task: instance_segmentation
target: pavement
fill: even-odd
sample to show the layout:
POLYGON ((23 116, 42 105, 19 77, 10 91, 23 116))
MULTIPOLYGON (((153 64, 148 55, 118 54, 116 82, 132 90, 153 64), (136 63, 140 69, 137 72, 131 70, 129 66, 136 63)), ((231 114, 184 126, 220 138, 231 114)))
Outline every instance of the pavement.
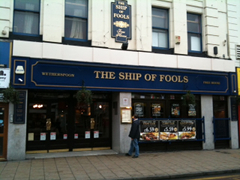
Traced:
POLYGON ((0 162, 0 179, 3 180, 121 180, 128 180, 133 179, 137 180, 182 178, 198 176, 204 175, 221 174, 240 172, 240 149, 221 149, 219 150, 199 150, 185 151, 163 152, 140 152, 140 156, 136 158, 129 157, 124 154, 118 154, 112 150, 99 151, 55 153, 37 154, 27 154, 26 160, 18 161, 6 161, 0 162))

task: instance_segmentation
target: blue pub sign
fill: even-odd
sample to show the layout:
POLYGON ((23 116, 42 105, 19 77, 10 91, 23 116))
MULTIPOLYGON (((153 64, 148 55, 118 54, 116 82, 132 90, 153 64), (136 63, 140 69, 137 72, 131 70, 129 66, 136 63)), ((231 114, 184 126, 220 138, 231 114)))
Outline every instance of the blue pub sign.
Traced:
POLYGON ((117 42, 123 43, 127 43, 128 39, 131 39, 131 33, 132 29, 131 20, 132 16, 131 15, 131 6, 127 4, 127 1, 120 1, 116 0, 116 1, 111 3, 111 25, 112 27, 111 36, 116 39, 114 40, 117 42))

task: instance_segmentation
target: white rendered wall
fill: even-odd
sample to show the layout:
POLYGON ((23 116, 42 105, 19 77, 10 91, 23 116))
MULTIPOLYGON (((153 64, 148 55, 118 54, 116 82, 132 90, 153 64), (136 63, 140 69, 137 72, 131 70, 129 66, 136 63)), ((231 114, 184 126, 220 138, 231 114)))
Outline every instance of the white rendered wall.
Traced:
POLYGON ((9 30, 11 30, 12 26, 11 24, 12 20, 12 15, 11 17, 12 12, 11 9, 12 5, 12 1, 6 0, 1 0, 0 3, 0 37, 8 38, 9 36, 9 30), (3 32, 1 31, 5 31, 6 33, 5 35, 1 33, 3 32))
POLYGON ((132 65, 139 66, 160 67, 171 68, 184 69, 201 70, 212 71, 235 72, 235 68, 234 61, 220 59, 210 58, 191 57, 191 56, 174 55, 160 54, 148 52, 127 51, 110 49, 76 46, 57 44, 51 43, 31 42, 15 40, 13 42, 13 56, 26 57, 35 58, 56 59, 60 60, 86 62, 107 63, 111 64, 132 65))
POLYGON ((230 57, 233 61, 234 60, 236 66, 239 67, 240 67, 240 61, 238 60, 236 60, 236 46, 237 44, 240 45, 240 1, 230 0, 226 0, 227 2, 227 7, 228 11, 227 15, 228 25, 228 35, 229 51, 230 57))
POLYGON ((205 120, 205 142, 203 142, 203 149, 207 149, 206 150, 210 149, 214 149, 214 144, 213 127, 212 119, 213 117, 213 101, 212 96, 206 96, 202 95, 201 98, 201 104, 202 116, 204 116, 205 120))
MULTIPOLYGON (((26 142, 27 122, 27 118, 25 115, 25 123, 23 124, 13 124, 11 118, 12 116, 13 118, 14 110, 14 106, 11 102, 9 105, 9 113, 8 132, 7 153, 7 160, 23 160, 25 159, 26 149, 26 142)), ((25 109, 25 114, 27 114, 27 106, 25 109)), ((26 97, 28 97, 27 90, 26 92, 26 97)), ((27 98, 26 101, 27 103, 27 98)))
POLYGON ((235 149, 239 148, 239 138, 238 133, 239 135, 238 131, 239 133, 238 128, 238 121, 232 121, 231 116, 231 97, 228 97, 228 112, 230 120, 229 125, 231 141, 230 142, 230 148, 235 149))

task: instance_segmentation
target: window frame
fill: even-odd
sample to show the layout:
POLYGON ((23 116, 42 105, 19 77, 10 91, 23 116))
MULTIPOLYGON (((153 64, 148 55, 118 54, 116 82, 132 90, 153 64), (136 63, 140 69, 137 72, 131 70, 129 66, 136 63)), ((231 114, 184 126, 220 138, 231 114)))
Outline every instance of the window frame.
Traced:
POLYGON ((36 36, 34 37, 40 36, 40 16, 41 12, 40 14, 41 8, 41 0, 39 0, 39 6, 38 11, 34 10, 28 10, 16 8, 15 9, 16 5, 16 1, 18 0, 14 0, 13 17, 13 22, 12 33, 15 35, 31 36, 36 36), (31 34, 27 33, 17 32, 14 31, 15 17, 15 13, 16 11, 21 12, 30 12, 36 14, 38 14, 38 30, 37 34, 31 34))
MULTIPOLYGON (((192 34, 196 35, 198 36, 199 34, 200 38, 200 45, 199 43, 200 47, 200 51, 195 51, 188 48, 188 52, 191 53, 202 53, 203 48, 202 45, 203 41, 202 43, 202 18, 201 20, 202 16, 201 14, 189 13, 187 13, 187 18, 188 16, 188 14, 195 15, 198 17, 199 23, 199 28, 200 32, 196 32, 190 31, 188 29, 188 25, 187 28, 187 32, 188 44, 189 42, 189 38, 193 36, 194 35, 189 35, 192 34)), ((188 17, 187 19, 187 25, 188 23, 188 17)), ((189 48, 189 43, 188 46, 189 48)))
MULTIPOLYGON (((153 10, 154 9, 163 10, 167 12, 166 15, 167 13, 167 22, 166 22, 167 24, 167 28, 157 27, 153 26, 153 23, 152 26, 152 34, 153 36, 153 31, 155 30, 166 31, 167 35, 167 47, 165 47, 153 46, 153 41, 152 44, 152 48, 154 49, 169 50, 169 9, 164 8, 152 7, 152 12, 153 10)), ((153 18, 153 13, 152 16, 153 18)))
POLYGON ((65 3, 65 7, 64 11, 65 9, 64 16, 64 40, 71 41, 76 41, 87 42, 88 40, 88 17, 89 19, 88 14, 89 1, 87 0, 85 1, 87 2, 86 5, 87 16, 85 17, 74 16, 70 15, 66 15, 66 0, 64 1, 65 3), (74 38, 66 37, 66 27, 65 29, 66 18, 76 18, 82 20, 86 20, 86 39, 78 39, 74 38))

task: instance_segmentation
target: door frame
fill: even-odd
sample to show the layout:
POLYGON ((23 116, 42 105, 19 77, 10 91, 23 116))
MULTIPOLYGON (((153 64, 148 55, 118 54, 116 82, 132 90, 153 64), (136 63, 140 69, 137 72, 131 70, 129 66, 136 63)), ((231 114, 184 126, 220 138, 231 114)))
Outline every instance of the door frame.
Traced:
POLYGON ((0 137, 3 137, 3 154, 4 155, 0 156, 0 160, 6 160, 7 158, 7 148, 8 132, 8 121, 9 109, 9 105, 8 103, 4 103, 0 102, 0 107, 4 107, 5 108, 4 111, 4 133, 0 133, 0 137))

